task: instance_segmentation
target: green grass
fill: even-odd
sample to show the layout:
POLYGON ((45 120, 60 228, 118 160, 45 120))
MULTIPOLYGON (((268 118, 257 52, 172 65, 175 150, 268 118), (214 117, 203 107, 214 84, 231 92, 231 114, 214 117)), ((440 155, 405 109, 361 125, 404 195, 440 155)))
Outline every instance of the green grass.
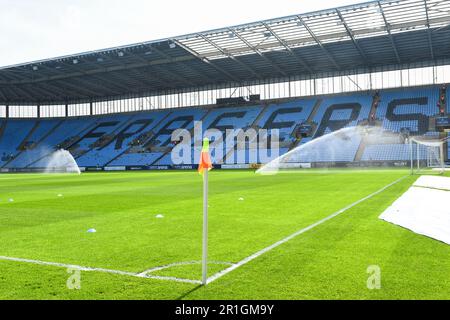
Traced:
MULTIPOLYGON (((92 272, 82 272, 81 290, 68 290, 65 284, 69 275, 64 268, 0 260, 0 299, 413 299, 450 299, 450 247, 446 245, 379 220, 378 216, 410 186, 417 177, 408 177, 382 193, 356 206, 339 216, 301 235, 228 274, 207 286, 92 272), (382 290, 367 290, 367 270, 370 265, 379 265, 382 272, 382 290)), ((77 175, 0 175, 0 256, 6 256, 133 272, 137 273, 158 266, 201 259, 202 201, 202 181, 196 172, 130 172, 126 173, 94 173, 77 175), (98 233, 90 234, 85 231, 94 227, 98 233), (157 214, 163 214, 165 219, 155 219, 157 214)), ((403 170, 334 170, 322 172, 312 170, 301 173, 292 172, 271 176, 260 176, 248 171, 211 171, 210 178, 209 260, 234 263, 374 192, 409 173, 403 170)), ((201 265, 195 264, 159 270, 155 275, 194 279, 201 279, 201 265)), ((227 267, 219 264, 210 264, 210 275, 227 267)))

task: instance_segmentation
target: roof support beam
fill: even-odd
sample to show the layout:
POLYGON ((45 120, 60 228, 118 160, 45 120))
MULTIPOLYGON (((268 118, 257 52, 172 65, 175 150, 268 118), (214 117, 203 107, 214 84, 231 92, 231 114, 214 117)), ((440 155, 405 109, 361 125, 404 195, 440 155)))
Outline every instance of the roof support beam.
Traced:
MULTIPOLYGON (((162 76, 158 71, 158 73, 153 70, 153 68, 152 67, 151 73, 156 73, 156 76, 149 77, 147 74, 137 69, 134 72, 148 80, 151 81, 157 82, 157 84, 167 87, 172 87, 173 85, 173 80, 162 76)), ((132 79, 139 84, 144 87, 148 87, 151 85, 147 82, 145 82, 140 79, 136 78, 136 76, 128 73, 132 71, 130 69, 126 75, 128 78, 132 79)))
MULTIPOLYGON (((105 84, 100 85, 96 83, 97 86, 102 87, 113 92, 117 90, 121 91, 125 91, 125 92, 130 90, 130 87, 126 85, 122 85, 121 83, 123 80, 113 80, 107 79, 112 77, 111 76, 110 74, 108 77, 109 78, 96 75, 91 75, 91 77, 100 81, 105 84)), ((83 79, 83 82, 93 83, 91 80, 87 80, 83 79)))
POLYGON ((288 43, 279 37, 279 36, 267 23, 263 22, 262 23, 265 27, 277 40, 282 46, 284 46, 287 51, 301 64, 303 68, 305 68, 308 72, 312 74, 314 73, 311 68, 307 65, 299 55, 292 50, 288 43))
POLYGON ((10 76, 13 75, 14 77, 22 79, 25 76, 32 77, 34 71, 28 67, 24 65, 17 68, 6 69, 5 71, 7 71, 10 76))
POLYGON ((21 87, 13 86, 15 90, 17 90, 20 94, 24 96, 31 101, 34 101, 36 99, 34 95, 27 90, 21 87))
POLYGON ((41 101, 47 99, 50 101, 50 100, 54 100, 55 98, 60 99, 64 97, 56 93, 43 88, 40 86, 33 86, 31 89, 36 91, 45 96, 47 98, 43 99, 38 99, 38 101, 41 101))
POLYGON ((262 78, 260 74, 259 74, 254 70, 250 67, 238 59, 238 58, 231 54, 226 52, 225 50, 208 38, 204 35, 203 34, 199 34, 200 38, 201 37, 207 42, 218 50, 224 55, 228 57, 245 69, 248 71, 254 76, 261 79, 262 78))
POLYGON ((428 8, 427 0, 423 0, 425 9, 427 25, 428 44, 429 44, 431 60, 432 58, 434 61, 434 51, 432 37, 430 26, 430 24, 428 8))
POLYGON ((347 33, 351 39, 353 44, 358 51, 365 64, 368 64, 368 59, 366 55, 358 43, 352 31, 346 22, 339 9, 336 9, 336 12, 338 16, 341 21, 347 32, 347 33))
POLYGON ((134 70, 135 74, 133 74, 132 75, 131 70, 129 70, 124 74, 127 79, 131 79, 134 83, 136 83, 143 88, 145 87, 145 88, 149 86, 149 82, 145 81, 146 80, 148 79, 149 81, 154 80, 158 83, 162 83, 166 85, 168 84, 168 82, 159 80, 160 79, 155 80, 155 78, 149 79, 148 75, 143 72, 139 70, 134 70), (145 80, 140 79, 139 77, 143 77, 145 80))
POLYGON ((326 49, 322 43, 317 37, 314 33, 306 23, 301 16, 297 16, 301 24, 303 25, 310 35, 320 47, 327 57, 338 70, 342 69, 341 68, 339 65, 328 50, 326 49))
MULTIPOLYGON (((181 64, 184 68, 188 69, 199 77, 203 79, 203 80, 210 81, 210 79, 209 78, 204 76, 203 73, 199 72, 191 67, 187 65, 183 64, 178 61, 174 61, 175 64, 179 65, 181 64)), ((155 52, 163 58, 165 59, 174 60, 174 59, 162 51, 150 45, 148 47, 153 51, 155 52)), ((167 65, 166 70, 169 66, 171 65, 167 65)), ((192 86, 192 84, 189 85, 192 86)))
POLYGON ((3 100, 3 102, 9 101, 8 100, 8 99, 4 92, 3 91, 1 87, 0 89, 0 96, 3 100))
POLYGON ((106 79, 104 79, 101 75, 95 76, 93 77, 99 81, 103 81, 107 82, 111 87, 112 85, 115 92, 117 90, 127 92, 132 92, 136 83, 140 85, 145 85, 143 81, 139 80, 134 76, 130 74, 131 70, 124 70, 124 72, 119 76, 124 79, 119 79, 116 77, 111 77, 111 75, 108 76, 113 79, 113 81, 106 79), (124 86, 119 83, 124 81, 128 82, 124 86))
POLYGON ((207 64, 219 72, 226 76, 229 80, 234 81, 239 83, 241 81, 235 77, 208 59, 200 56, 198 53, 181 43, 180 41, 173 39, 174 43, 190 53, 198 59, 207 64))
MULTIPOLYGON (((166 69, 166 72, 170 74, 173 78, 177 79, 178 81, 187 85, 192 85, 192 83, 190 82, 185 78, 171 71, 166 69)), ((145 63, 149 62, 148 61, 140 56, 132 53, 129 53, 132 55, 142 62, 145 63)), ((142 73, 138 71, 138 73, 142 74, 142 73)))
POLYGON ((105 86, 98 83, 95 83, 85 79, 73 78, 69 80, 68 81, 64 80, 59 81, 59 82, 69 86, 73 83, 74 84, 72 87, 79 90, 79 91, 86 92, 92 92, 90 93, 96 96, 102 95, 97 91, 92 91, 95 90, 104 91, 109 92, 109 95, 113 95, 115 89, 111 89, 110 87, 105 86), (88 84, 90 88, 87 88, 86 84, 88 84))
POLYGON ((15 100, 19 100, 18 101, 22 99, 21 95, 17 93, 16 88, 12 86, 8 86, 8 88, 9 92, 13 94, 15 98, 15 100))
POLYGON ((248 47, 252 50, 262 58, 270 65, 280 74, 285 77, 288 77, 288 74, 268 58, 258 49, 250 44, 247 40, 240 35, 235 29, 229 28, 227 29, 231 32, 238 38, 248 47))
POLYGON ((9 71, 11 70, 3 70, 2 73, 2 77, 3 79, 7 79, 7 81, 19 81, 24 79, 16 75, 12 72, 9 71))
MULTIPOLYGON (((91 92, 97 95, 99 94, 95 92, 85 88, 87 84, 92 87, 95 88, 100 88, 105 89, 111 92, 111 88, 107 87, 106 88, 103 84, 95 83, 94 83, 89 80, 83 79, 82 81, 83 83, 79 86, 81 87, 76 86, 77 90, 80 91, 83 87, 84 89, 81 91, 87 92, 91 92)), ((68 85, 68 82, 73 81, 80 83, 80 79, 79 81, 76 77, 71 79, 69 80, 71 81, 59 81, 59 83, 63 83, 67 85, 68 85)), ((74 67, 66 63, 63 63, 66 67, 74 71, 74 67)), ((97 78, 97 79, 102 82, 100 83, 107 82, 109 81, 97 78)), ((41 66, 44 68, 51 70, 51 69, 45 66, 41 66)), ((83 71, 80 72, 83 73, 83 71)))
MULTIPOLYGON (((38 101, 43 100, 42 98, 42 94, 45 95, 46 99, 48 99, 48 101, 54 100, 55 98, 60 99, 60 98, 64 98, 64 93, 63 93, 55 88, 54 90, 52 89, 45 88, 40 85, 39 86, 35 85, 31 88, 27 88, 26 86, 17 87, 19 86, 11 85, 13 86, 8 86, 9 91, 14 93, 18 101, 21 100, 26 100, 21 98, 21 96, 16 94, 17 92, 21 92, 24 96, 25 94, 29 100, 28 102, 33 102, 37 103, 38 101), (39 92, 41 98, 37 99, 34 95, 30 93, 33 92, 35 91, 39 92)), ((6 99, 6 97, 3 98, 6 100, 10 100, 11 99, 6 99)))
POLYGON ((56 81, 56 82, 62 85, 73 89, 76 90, 79 95, 86 97, 97 96, 99 95, 98 92, 93 91, 84 87, 80 87, 73 82, 77 80, 73 79, 69 80, 71 81, 57 80, 56 81))
MULTIPOLYGON (((175 82, 170 77, 174 77, 174 73, 169 70, 165 68, 161 68, 158 66, 152 66, 149 71, 151 73, 155 75, 151 77, 150 76, 149 80, 154 81, 156 81, 164 86, 168 87, 166 88, 171 88, 175 87, 173 82, 175 82)), ((184 84, 186 86, 191 86, 195 85, 195 84, 188 81, 188 80, 181 76, 176 76, 175 79, 177 81, 184 84), (180 79, 185 79, 183 80, 180 79)), ((144 76, 148 77, 147 75, 143 74, 144 76)), ((142 72, 138 71, 138 72, 142 74, 142 72)))
POLYGON ((66 93, 63 91, 61 91, 61 88, 59 88, 49 83, 43 83, 41 84, 35 84, 35 86, 37 85, 46 90, 50 92, 56 92, 62 97, 66 98, 66 93))
POLYGON ((386 30, 388 32, 388 36, 390 40, 392 48, 393 48, 397 61, 400 65, 402 63, 398 52, 397 46, 396 46, 394 38, 391 32, 391 28, 389 23, 388 22, 384 12, 384 10, 382 6, 380 1, 377 1, 378 6, 380 10, 380 12, 384 21, 386 30))
POLYGON ((434 30, 431 32, 435 33, 444 32, 448 29, 450 28, 450 23, 446 25, 436 29, 432 29, 434 30))
MULTIPOLYGON (((94 83, 90 80, 83 79, 83 82, 87 82, 90 85, 95 85, 95 86, 103 88, 110 91, 117 90, 126 91, 130 90, 128 86, 124 86, 120 84, 120 81, 112 81, 107 78, 107 77, 103 77, 100 75, 91 74, 93 75, 86 75, 85 73, 85 75, 93 78, 101 82, 101 84, 97 83, 94 83), (111 88, 112 85, 112 90, 111 88)), ((73 66, 66 63, 63 64, 74 71, 77 71, 73 66)), ((83 62, 89 65, 92 65, 92 63, 87 61, 83 62)), ((111 78, 111 73, 107 76, 111 78)))
POLYGON ((93 70, 85 71, 81 71, 77 70, 72 73, 66 73, 55 75, 45 76, 40 78, 32 79, 24 79, 3 83, 0 82, 0 84, 15 84, 34 83, 54 80, 65 79, 80 76, 95 74, 109 73, 115 71, 121 71, 127 69, 131 69, 138 68, 155 65, 165 64, 173 62, 181 62, 190 61, 195 59, 197 57, 189 56, 183 56, 181 57, 173 58, 174 61, 171 61, 167 59, 163 59, 146 63, 138 63, 118 65, 103 68, 99 69, 97 68, 93 70))
MULTIPOLYGON (((143 68, 128 69, 125 75, 129 78, 139 83, 145 87, 151 86, 150 85, 149 82, 158 82, 157 83, 164 87, 170 88, 174 88, 174 79, 180 83, 182 83, 187 86, 192 86, 197 84, 191 82, 191 81, 167 68, 162 68, 158 65, 153 65, 143 68), (132 75, 131 72, 134 72, 148 80, 148 82, 143 81, 141 79, 136 78, 136 75, 132 75), (151 76, 148 75, 151 74, 151 76)), ((172 58, 162 52, 158 49, 148 46, 150 49, 162 57, 166 59, 170 59, 172 58)), ((136 56, 143 62, 147 60, 140 57, 136 56)))

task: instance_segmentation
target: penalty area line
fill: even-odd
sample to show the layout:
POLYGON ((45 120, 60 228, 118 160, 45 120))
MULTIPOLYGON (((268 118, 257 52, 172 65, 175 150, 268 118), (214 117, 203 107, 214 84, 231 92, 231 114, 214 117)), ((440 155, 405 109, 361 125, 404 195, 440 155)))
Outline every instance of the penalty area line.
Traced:
POLYGON ((359 204, 383 192, 390 187, 400 182, 410 176, 407 175, 387 185, 375 192, 351 204, 328 216, 298 231, 275 243, 249 256, 234 264, 228 268, 221 271, 215 274, 207 279, 207 284, 208 284, 220 278, 255 259, 268 252, 304 233, 332 219, 359 204))
POLYGON ((97 272, 113 274, 140 278, 153 279, 158 280, 180 282, 194 284, 201 284, 201 280, 195 280, 164 276, 157 276, 140 273, 136 273, 111 269, 99 268, 88 267, 77 265, 60 263, 29 259, 20 258, 5 256, 0 256, 0 260, 5 261, 9 261, 25 263, 38 265, 49 266, 57 267, 89 272, 97 272))

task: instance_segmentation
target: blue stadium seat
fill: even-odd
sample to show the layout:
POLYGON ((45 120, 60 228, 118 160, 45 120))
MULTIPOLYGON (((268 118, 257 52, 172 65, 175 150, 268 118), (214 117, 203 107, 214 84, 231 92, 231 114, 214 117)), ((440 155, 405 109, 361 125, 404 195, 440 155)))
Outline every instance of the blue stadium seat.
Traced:
POLYGON ((335 131, 342 128, 356 126, 360 120, 368 119, 370 112, 373 99, 371 95, 352 95, 350 96, 343 96, 339 97, 325 98, 322 102, 313 120, 317 125, 317 129, 314 135, 316 138, 328 133, 335 131))
MULTIPOLYGON (((315 98, 307 100, 298 100, 290 102, 269 105, 264 114, 260 118, 257 124, 258 129, 259 128, 270 130, 277 129, 279 132, 279 139, 281 144, 284 145, 288 144, 291 145, 297 140, 293 135, 295 128, 306 121, 310 115, 316 102, 315 98)), ((250 148, 246 148, 243 152, 245 161, 236 161, 239 163, 266 163, 275 157, 280 156, 289 151, 289 147, 280 147, 278 153, 272 152, 272 150, 262 149, 258 152, 250 150, 250 148), (260 158, 263 154, 264 159, 260 158)), ((237 155, 234 160, 238 160, 237 155)), ((266 140, 270 140, 269 136, 266 140)))
POLYGON ((357 135, 349 135, 344 137, 336 136, 330 136, 323 139, 317 139, 301 145, 296 151, 292 153, 292 157, 288 161, 295 162, 305 163, 316 162, 350 162, 354 161, 355 156, 361 142, 361 138, 357 135))
POLYGON ((129 143, 146 131, 152 130, 162 119, 169 111, 161 111, 159 112, 148 112, 141 114, 137 114, 130 118, 122 118, 118 117, 113 119, 121 122, 116 136, 105 146, 99 148, 95 148, 91 151, 76 159, 79 166, 104 166, 123 153, 130 147, 129 143))
MULTIPOLYGON (((173 112, 155 127, 151 130, 156 134, 149 142, 155 148, 165 147, 170 148, 171 146, 171 135, 174 130, 182 128, 188 130, 192 130, 194 127, 194 121, 200 121, 206 113, 206 110, 198 108, 192 108, 188 109, 184 109, 176 110, 173 112)), ((151 165, 164 156, 167 152, 154 151, 156 152, 132 153, 125 153, 110 163, 111 166, 122 166, 126 165, 135 166, 144 166, 151 165)))
POLYGON ((448 156, 447 158, 450 163, 450 133, 448 133, 448 143, 447 141, 448 149, 448 156))
POLYGON ((31 163, 31 159, 30 155, 32 154, 36 147, 46 136, 52 129, 56 128, 56 126, 60 125, 63 120, 42 120, 38 122, 38 125, 35 129, 27 139, 25 143, 30 147, 20 153, 19 153, 17 157, 5 167, 11 168, 18 167, 24 167, 28 164, 31 163))
MULTIPOLYGON (((224 133, 226 129, 248 129, 253 123, 261 112, 263 108, 260 106, 248 106, 244 107, 239 107, 219 108, 211 110, 202 121, 203 127, 203 134, 205 134, 206 130, 211 128, 218 129, 224 133)), ((194 148, 194 140, 193 142, 191 153, 191 164, 197 164, 200 152, 200 148, 194 148)), ((171 165, 172 163, 171 154, 169 153, 159 160, 155 165, 171 165)), ((233 145, 224 145, 222 153, 224 158, 234 146, 234 142, 233 145)), ((223 158, 219 159, 213 154, 211 158, 214 164, 222 162, 223 158)))
POLYGON ((12 157, 16 156, 19 151, 18 147, 30 132, 35 125, 37 120, 10 120, 6 122, 6 127, 1 138, 0 145, 0 166, 3 166, 7 161, 8 163, 7 157, 12 157))
POLYGON ((382 91, 380 97, 380 102, 376 114, 378 119, 383 119, 383 126, 384 128, 394 132, 399 132, 403 128, 407 128, 414 134, 424 135, 428 129, 423 129, 428 127, 428 118, 438 113, 437 103, 439 98, 439 89, 435 87, 431 88, 408 90, 400 90, 382 91), (422 118, 412 119, 407 119, 416 114, 422 115, 422 118), (389 114, 388 109, 390 105, 395 108, 392 115, 389 114), (388 119, 390 118, 394 118, 396 120, 388 119), (399 104, 395 107, 396 102, 399 104))
MULTIPOLYGON (((382 145, 373 145, 367 146, 362 157, 362 161, 409 161, 411 158, 411 148, 409 144, 384 144, 382 145)), ((419 152, 419 156, 421 160, 426 160, 426 147, 420 146, 419 152)), ((413 157, 416 158, 417 150, 415 146, 413 149, 413 157)))
MULTIPOLYGON (((81 137, 87 132, 96 121, 96 117, 83 117, 81 118, 65 119, 62 123, 51 131, 47 133, 45 137, 39 142, 35 148, 21 153, 18 157, 16 162, 11 164, 10 168, 16 167, 21 168, 27 167, 36 168, 43 167, 48 159, 49 155, 59 147, 56 147, 71 137, 77 136, 81 137), (41 159, 46 159, 42 161, 36 162, 41 159)), ((42 120, 42 122, 52 121, 50 120, 42 120)))
MULTIPOLYGON (((194 121, 203 120, 203 135, 208 128, 216 128, 223 132, 227 129, 279 129, 280 155, 285 154, 297 141, 293 130, 310 117, 317 100, 313 99, 304 99, 277 104, 219 108, 186 108, 123 114, 60 119, 8 119, 0 141, 0 167, 15 168, 40 168, 45 166, 51 153, 63 146, 72 152, 80 166, 131 166, 172 165, 171 151, 174 146, 170 136, 175 129, 183 128, 192 132, 194 127, 194 121)), ((318 126, 313 136, 300 140, 303 151, 295 160, 302 162, 341 162, 354 161, 361 142, 359 137, 351 137, 337 147, 330 144, 319 147, 313 143, 319 138, 342 128, 357 126, 360 121, 368 119, 373 99, 371 95, 355 94, 323 98, 313 119, 318 126)), ((382 123, 383 128, 389 131, 399 132, 405 127, 413 133, 438 138, 438 132, 428 132, 428 118, 438 113, 436 105, 439 98, 439 89, 434 87, 417 89, 381 91, 376 116, 382 123)), ((392 161, 409 159, 409 146, 401 144, 367 145, 362 155, 361 161, 392 161)), ((261 156, 248 148, 251 142, 247 141, 241 157, 234 155, 232 163, 243 163, 264 162, 261 156)), ((236 146, 235 140, 218 151, 213 149, 212 158, 215 163, 221 163, 236 146)), ((190 164, 197 164, 200 148, 192 141, 190 164)), ((272 154, 273 150, 262 149, 262 153, 272 154)), ((447 94, 450 102, 450 89, 447 94)), ((450 157, 450 144, 448 151, 450 157)))
POLYGON ((447 113, 450 114, 450 85, 448 88, 447 86, 446 93, 446 99, 447 109, 447 113))

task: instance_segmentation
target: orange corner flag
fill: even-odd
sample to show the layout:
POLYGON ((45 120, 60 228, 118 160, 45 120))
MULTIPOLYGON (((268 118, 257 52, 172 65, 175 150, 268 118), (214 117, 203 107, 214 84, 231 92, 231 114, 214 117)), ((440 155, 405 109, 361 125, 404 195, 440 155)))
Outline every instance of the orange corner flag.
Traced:
POLYGON ((211 161, 209 153, 209 142, 208 138, 204 138, 203 142, 203 146, 199 162, 198 173, 203 174, 205 170, 206 170, 210 171, 213 167, 211 161))

